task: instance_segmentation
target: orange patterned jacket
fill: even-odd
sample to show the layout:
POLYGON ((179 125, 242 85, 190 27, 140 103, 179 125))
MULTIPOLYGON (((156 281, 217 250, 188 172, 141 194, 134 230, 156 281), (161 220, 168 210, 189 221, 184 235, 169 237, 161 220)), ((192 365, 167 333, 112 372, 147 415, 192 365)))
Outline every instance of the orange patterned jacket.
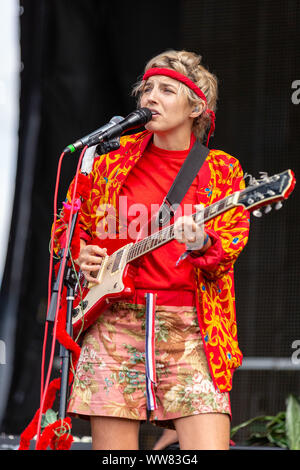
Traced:
MULTIPOLYGON (((235 302, 234 279, 234 264, 238 256, 247 243, 249 230, 249 213, 240 206, 221 214, 206 223, 205 230, 210 236, 213 245, 201 256, 188 258, 195 270, 197 309, 198 321, 210 370, 215 387, 222 392, 231 391, 233 372, 241 365, 243 356, 238 346, 235 302)), ((121 144, 118 150, 96 158, 89 178, 91 185, 90 195, 80 209, 79 222, 83 239, 96 239, 100 229, 107 230, 107 215, 110 214, 109 207, 116 208, 118 195, 127 175, 141 156, 152 136, 151 132, 145 131, 138 134, 121 137, 121 144)), ((242 170, 238 160, 223 151, 211 149, 204 165, 208 166, 208 179, 203 187, 201 178, 197 194, 197 204, 209 205, 245 187, 242 170)), ((58 221, 55 237, 55 251, 59 249, 65 225, 58 221)), ((67 199, 71 197, 71 185, 68 192, 67 199)))

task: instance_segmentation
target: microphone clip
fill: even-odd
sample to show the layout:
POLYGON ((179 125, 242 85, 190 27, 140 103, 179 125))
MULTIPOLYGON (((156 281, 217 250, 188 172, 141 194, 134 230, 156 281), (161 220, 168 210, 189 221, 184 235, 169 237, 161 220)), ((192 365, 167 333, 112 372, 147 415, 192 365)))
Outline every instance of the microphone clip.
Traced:
POLYGON ((120 147, 120 137, 116 137, 109 140, 99 143, 96 147, 96 152, 98 155, 102 155, 119 149, 120 147))

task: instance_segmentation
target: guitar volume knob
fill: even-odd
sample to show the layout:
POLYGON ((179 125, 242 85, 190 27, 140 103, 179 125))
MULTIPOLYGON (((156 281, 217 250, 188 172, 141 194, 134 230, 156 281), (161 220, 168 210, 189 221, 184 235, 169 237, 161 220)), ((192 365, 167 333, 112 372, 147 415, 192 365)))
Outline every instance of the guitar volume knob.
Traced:
POLYGON ((79 308, 74 308, 76 309, 72 309, 72 318, 75 318, 79 313, 79 308))

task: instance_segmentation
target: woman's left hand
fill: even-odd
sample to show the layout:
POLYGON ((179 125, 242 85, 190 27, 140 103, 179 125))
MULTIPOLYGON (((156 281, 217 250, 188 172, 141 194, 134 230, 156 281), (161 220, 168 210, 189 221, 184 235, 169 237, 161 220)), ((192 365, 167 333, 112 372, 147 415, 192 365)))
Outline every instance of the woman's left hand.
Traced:
POLYGON ((180 243, 185 243, 188 250, 202 250, 206 236, 204 229, 204 216, 203 218, 204 206, 202 205, 196 205, 197 213, 197 220, 200 221, 196 223, 192 215, 179 217, 176 221, 174 225, 174 235, 176 240, 180 243))

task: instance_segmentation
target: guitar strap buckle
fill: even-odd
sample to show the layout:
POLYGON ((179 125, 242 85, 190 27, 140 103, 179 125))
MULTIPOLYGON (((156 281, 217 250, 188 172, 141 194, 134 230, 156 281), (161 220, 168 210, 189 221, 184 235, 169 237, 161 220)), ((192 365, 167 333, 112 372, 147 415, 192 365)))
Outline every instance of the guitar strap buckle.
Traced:
POLYGON ((157 217, 156 222, 157 226, 161 227, 169 222, 173 217, 179 205, 180 204, 173 205, 168 201, 167 197, 165 197, 157 215, 157 217))

